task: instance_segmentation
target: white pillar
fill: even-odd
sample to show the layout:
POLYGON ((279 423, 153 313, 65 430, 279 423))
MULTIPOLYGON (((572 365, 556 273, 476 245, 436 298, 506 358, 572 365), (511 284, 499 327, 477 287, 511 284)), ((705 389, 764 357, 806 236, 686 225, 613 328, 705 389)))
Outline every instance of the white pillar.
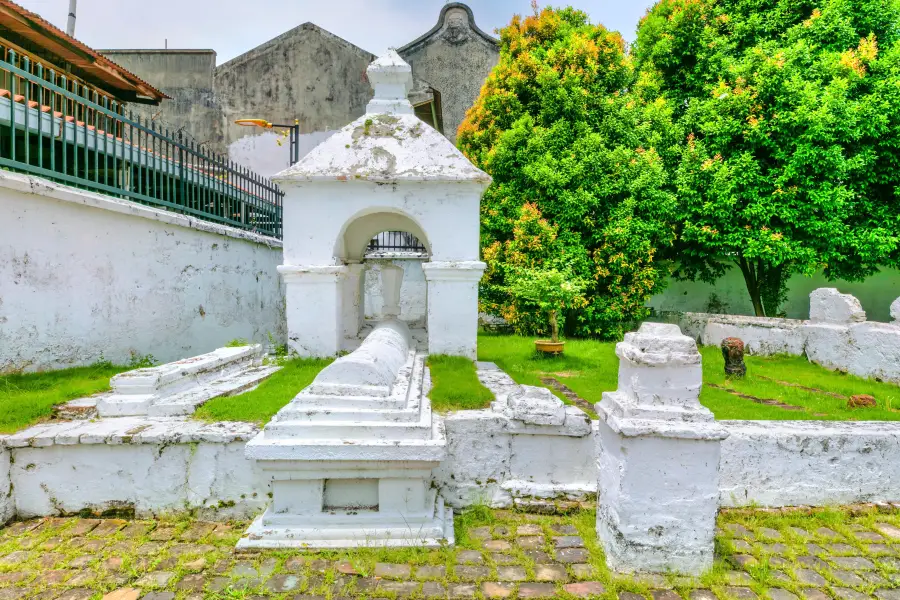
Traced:
POLYGON ((429 353, 463 356, 473 359, 477 358, 478 286, 486 265, 479 261, 449 261, 445 262, 425 262, 422 266, 427 284, 427 312, 429 353))
POLYGON ((382 288, 383 305, 382 314, 384 318, 398 318, 401 312, 400 303, 400 295, 404 272, 403 268, 390 264, 383 264, 380 269, 382 288))
POLYGON ((300 357, 328 357, 336 355, 340 351, 344 331, 343 322, 343 281, 349 270, 347 266, 304 266, 282 265, 277 269, 284 278, 286 290, 286 305, 289 345, 300 357))
POLYGON ((365 273, 367 265, 360 263, 352 263, 347 265, 347 272, 343 282, 342 303, 343 337, 352 339, 357 337, 364 323, 365 305, 365 273))
POLYGON ((698 401, 702 380, 701 357, 693 339, 683 335, 677 325, 644 323, 637 333, 629 333, 615 349, 620 361, 618 391, 605 393, 596 408, 599 415, 598 448, 599 490, 597 518, 597 534, 604 546, 608 566, 615 571, 675 572, 698 576, 713 565, 715 520, 718 508, 720 443, 728 434, 698 401))

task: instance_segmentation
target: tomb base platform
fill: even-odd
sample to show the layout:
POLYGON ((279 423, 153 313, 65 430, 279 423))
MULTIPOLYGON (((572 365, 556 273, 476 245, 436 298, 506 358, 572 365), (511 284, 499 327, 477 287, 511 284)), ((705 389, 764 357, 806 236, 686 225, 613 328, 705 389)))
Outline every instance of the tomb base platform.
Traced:
POLYGON ((346 548, 407 547, 436 548, 454 544, 453 510, 446 506, 439 496, 431 494, 432 509, 418 514, 412 513, 390 515, 379 511, 342 509, 309 515, 276 514, 271 506, 262 516, 256 518, 237 544, 238 550, 257 549, 323 549, 346 548))

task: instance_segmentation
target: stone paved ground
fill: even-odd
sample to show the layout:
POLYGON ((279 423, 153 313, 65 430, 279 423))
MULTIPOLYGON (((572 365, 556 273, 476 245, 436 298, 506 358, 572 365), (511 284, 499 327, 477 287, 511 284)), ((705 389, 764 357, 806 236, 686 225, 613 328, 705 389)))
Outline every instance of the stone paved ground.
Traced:
POLYGON ((246 523, 214 523, 195 521, 130 521, 111 519, 54 518, 15 523, 0 532, 0 600, 24 598, 72 600, 186 600, 238 598, 268 598, 310 600, 321 598, 582 598, 675 600, 680 599, 769 598, 773 600, 877 598, 883 600, 900 600, 900 511, 846 511, 795 512, 735 511, 721 515, 715 569, 698 579, 669 576, 617 577, 607 571, 593 532, 594 513, 586 511, 567 516, 545 516, 481 509, 457 517, 458 544, 454 549, 370 551, 336 553, 267 552, 241 555, 232 550, 246 523))

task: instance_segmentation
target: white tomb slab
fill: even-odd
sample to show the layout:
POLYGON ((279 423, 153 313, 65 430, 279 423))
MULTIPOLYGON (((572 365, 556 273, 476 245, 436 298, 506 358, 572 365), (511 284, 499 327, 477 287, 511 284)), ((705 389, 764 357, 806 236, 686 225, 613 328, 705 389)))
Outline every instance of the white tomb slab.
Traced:
POLYGON ((608 566, 615 571, 677 572, 698 576, 713 565, 715 519, 718 507, 720 444, 729 434, 698 401, 702 380, 701 357, 694 340, 682 334, 677 325, 643 323, 638 332, 628 333, 615 349, 620 361, 618 391, 604 393, 602 401, 596 405, 598 416, 598 490, 597 533, 605 548, 608 566))
MULTIPOLYGON (((446 437, 442 420, 434 420, 427 394, 425 356, 414 349, 407 324, 393 318, 377 324, 358 349, 329 365, 247 445, 246 452, 273 481, 273 503, 263 515, 255 520, 239 543, 237 548, 337 548, 383 546, 438 546, 454 542, 453 514, 431 486, 432 471, 446 457, 446 437)), ((388 277, 391 289, 384 292, 388 304, 398 298, 402 277, 388 277)))
POLYGON ((260 344, 221 348, 209 353, 150 368, 139 369, 118 374, 109 380, 113 391, 98 398, 95 404, 100 417, 144 416, 179 416, 190 415, 201 405, 213 398, 241 393, 254 387, 281 368, 277 366, 263 364, 264 352, 260 344))

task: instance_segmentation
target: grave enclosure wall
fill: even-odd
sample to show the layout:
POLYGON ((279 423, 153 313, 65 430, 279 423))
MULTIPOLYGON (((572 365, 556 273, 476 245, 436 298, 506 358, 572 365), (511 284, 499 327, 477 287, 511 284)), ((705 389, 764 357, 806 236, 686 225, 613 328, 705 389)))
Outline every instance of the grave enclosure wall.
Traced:
POLYGON ((276 269, 282 258, 281 241, 55 183, 3 170, 0 181, 0 281, 4 282, 0 302, 0 372, 45 370, 87 365, 102 359, 126 365, 133 354, 153 356, 162 363, 213 350, 238 337, 265 343, 270 333, 276 340, 285 340, 284 288, 276 269))
POLYGON ((685 313, 679 322, 682 330, 705 345, 719 346, 726 337, 737 337, 743 340, 749 353, 764 356, 783 354, 799 356, 806 355, 809 360, 828 369, 900 384, 900 298, 891 305, 892 323, 869 322, 858 300, 833 288, 820 288, 810 295, 810 320, 800 320, 699 313, 685 313))
MULTIPOLYGON (((256 434, 257 427, 240 424, 205 424, 188 420, 177 421, 163 438, 127 432, 159 420, 124 418, 115 432, 83 421, 76 430, 65 424, 40 426, 14 436, 0 437, 0 522, 18 518, 130 507, 143 516, 194 509, 221 516, 246 518, 259 513, 268 502, 269 483, 255 463, 244 458, 245 442, 256 434)), ((861 502, 900 500, 900 465, 892 458, 900 454, 900 423, 771 422, 721 421, 729 435, 721 444, 719 506, 821 506, 861 502)), ((517 498, 536 493, 553 498, 579 498, 592 501, 597 479, 595 442, 597 422, 593 421, 590 436, 550 426, 541 433, 516 433, 514 420, 494 411, 457 411, 446 416, 448 457, 435 472, 435 482, 449 503, 458 508, 476 504, 510 506, 517 498), (532 460, 539 448, 543 460, 532 460)))

